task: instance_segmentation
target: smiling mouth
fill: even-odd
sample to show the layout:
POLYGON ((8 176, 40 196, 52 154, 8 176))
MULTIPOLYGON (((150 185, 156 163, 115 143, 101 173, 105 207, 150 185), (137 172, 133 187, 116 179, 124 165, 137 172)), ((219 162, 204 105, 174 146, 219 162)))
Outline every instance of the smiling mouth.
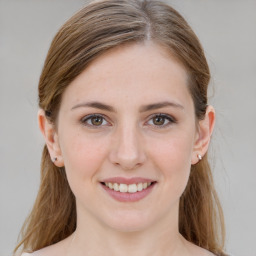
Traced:
POLYGON ((105 182, 101 182, 101 184, 114 191, 124 193, 134 193, 139 192, 145 190, 150 187, 154 185, 157 182, 153 181, 155 182, 144 182, 131 184, 117 183, 105 182))

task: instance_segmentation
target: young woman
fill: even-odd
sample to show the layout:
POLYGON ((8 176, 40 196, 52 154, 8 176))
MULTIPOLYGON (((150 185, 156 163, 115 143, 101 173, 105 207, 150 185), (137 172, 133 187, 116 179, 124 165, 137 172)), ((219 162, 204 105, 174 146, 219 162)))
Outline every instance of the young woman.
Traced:
POLYGON ((39 125, 46 142, 42 157, 41 172, 41 184, 34 207, 23 228, 22 239, 16 250, 21 246, 23 255, 48 256, 112 255, 191 256, 224 255, 224 228, 222 211, 214 187, 211 172, 207 158, 207 152, 215 120, 214 108, 207 103, 207 88, 210 78, 209 68, 202 48, 196 36, 181 15, 166 4, 156 1, 116 0, 95 1, 85 7, 64 24, 55 37, 48 53, 39 83, 39 125))

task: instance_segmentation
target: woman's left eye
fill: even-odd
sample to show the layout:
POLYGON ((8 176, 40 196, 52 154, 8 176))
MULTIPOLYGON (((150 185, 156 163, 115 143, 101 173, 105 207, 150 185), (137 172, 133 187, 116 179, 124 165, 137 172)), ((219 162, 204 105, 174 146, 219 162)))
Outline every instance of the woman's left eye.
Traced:
POLYGON ((165 127, 173 123, 176 123, 176 120, 170 116, 165 114, 157 114, 150 118, 148 122, 147 123, 147 124, 161 128, 165 127))
POLYGON ((108 125, 108 123, 105 118, 101 115, 94 114, 94 115, 85 116, 81 121, 84 125, 92 127, 99 127, 108 125))

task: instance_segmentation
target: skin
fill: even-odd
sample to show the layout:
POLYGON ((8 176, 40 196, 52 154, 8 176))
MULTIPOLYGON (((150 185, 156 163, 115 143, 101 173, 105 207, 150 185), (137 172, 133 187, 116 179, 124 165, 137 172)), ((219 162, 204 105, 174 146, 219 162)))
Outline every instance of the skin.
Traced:
POLYGON ((70 186, 76 198, 77 208, 77 229, 72 236, 56 244, 33 253, 33 255, 102 255, 164 256, 187 255, 203 256, 213 254, 186 241, 178 232, 178 215, 179 199, 185 189, 190 173, 190 167, 198 162, 198 154, 204 155, 207 151, 215 120, 214 107, 208 106, 205 119, 198 122, 194 114, 194 106, 188 88, 186 71, 182 65, 157 45, 148 43, 122 46, 107 52, 96 60, 74 80, 64 92, 56 126, 49 123, 41 109, 38 114, 39 124, 52 158, 57 156, 56 166, 65 166, 70 186), (119 202, 108 195, 100 183, 102 180, 116 176, 128 178, 137 177, 147 178, 157 181, 151 192, 144 198, 136 202, 119 202), (93 101, 110 106, 113 110, 109 110, 83 105, 93 101), (144 108, 155 103, 172 102, 167 106, 158 106, 150 110, 144 108), (94 120, 87 117, 92 114, 102 115, 96 126, 94 120), (159 114, 163 115, 157 120, 159 114))

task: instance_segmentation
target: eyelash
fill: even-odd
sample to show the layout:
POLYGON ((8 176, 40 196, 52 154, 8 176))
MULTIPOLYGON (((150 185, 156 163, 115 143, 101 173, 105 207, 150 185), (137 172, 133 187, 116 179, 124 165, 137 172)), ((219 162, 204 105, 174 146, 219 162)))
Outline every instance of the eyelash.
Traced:
POLYGON ((151 116, 147 122, 147 123, 151 120, 153 120, 153 118, 164 118, 164 120, 165 120, 163 125, 157 125, 151 124, 158 129, 162 129, 168 127, 173 124, 177 123, 177 120, 173 117, 169 115, 165 114, 161 114, 161 113, 159 114, 155 114, 151 116), (165 123, 167 119, 168 123, 165 123))
MULTIPOLYGON (((95 118, 102 118, 104 123, 104 121, 108 123, 110 122, 106 121, 106 117, 104 115, 100 114, 93 114, 91 115, 86 116, 81 119, 81 123, 86 126, 93 129, 93 128, 95 129, 103 127, 101 126, 105 126, 105 125, 101 125, 103 124, 96 126, 98 125, 93 125, 92 123, 92 119, 95 118), (91 121, 91 124, 88 123, 88 121, 91 121)), ((111 125, 106 125, 108 126, 109 126, 111 125)))
MULTIPOLYGON (((86 126, 93 129, 101 128, 103 126, 111 126, 111 124, 107 124, 94 125, 92 124, 92 119, 95 118, 101 118, 103 119, 103 123, 104 122, 110 123, 105 119, 107 119, 104 115, 100 114, 93 114, 84 117, 81 119, 81 123, 86 126), (91 122, 89 125, 88 121, 90 121, 91 122)), ((152 114, 146 123, 150 123, 148 122, 154 119, 152 118, 164 118, 164 120, 165 120, 163 125, 159 125, 149 124, 154 126, 158 129, 166 128, 172 124, 178 123, 177 122, 177 120, 169 115, 165 114, 154 114, 153 116, 152 114), (168 123, 165 123, 167 119, 168 123)))

